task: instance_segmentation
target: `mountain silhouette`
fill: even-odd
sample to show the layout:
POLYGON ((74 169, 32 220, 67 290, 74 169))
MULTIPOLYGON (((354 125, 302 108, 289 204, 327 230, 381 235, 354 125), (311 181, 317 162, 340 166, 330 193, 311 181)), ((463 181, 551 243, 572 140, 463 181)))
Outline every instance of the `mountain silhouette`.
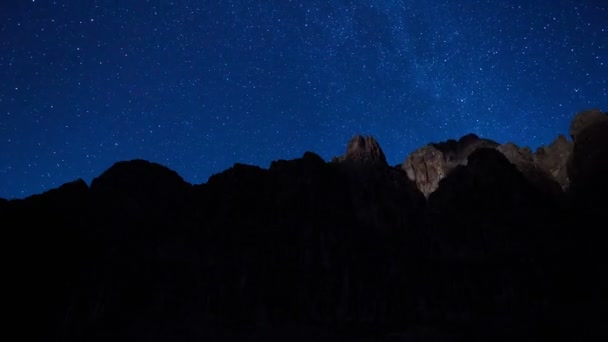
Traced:
POLYGON ((608 167, 608 115, 595 109, 576 114, 571 127, 572 143, 563 137, 535 152, 471 135, 441 143, 430 144, 409 156, 402 166, 390 167, 375 138, 355 136, 348 144, 345 155, 328 162, 310 151, 298 159, 274 161, 268 169, 239 164, 211 177, 206 184, 192 185, 163 165, 142 160, 120 161, 87 185, 82 179, 22 200, 0 200, 0 220, 7 243, 7 310, 19 326, 30 326, 20 336, 47 341, 240 341, 244 340, 351 341, 588 340, 605 333, 605 318, 608 311, 607 243, 608 167))

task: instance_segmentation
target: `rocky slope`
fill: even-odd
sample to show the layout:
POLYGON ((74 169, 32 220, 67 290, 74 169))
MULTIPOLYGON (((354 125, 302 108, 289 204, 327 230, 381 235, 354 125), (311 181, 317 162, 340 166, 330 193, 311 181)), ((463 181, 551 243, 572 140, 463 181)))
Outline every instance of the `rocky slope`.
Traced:
POLYGON ((17 322, 33 328, 19 333, 24 340, 105 341, 295 340, 300 341, 339 340, 369 341, 424 340, 587 340, 602 333, 608 305, 605 265, 608 259, 605 209, 608 202, 608 122, 606 113, 590 111, 577 114, 572 125, 572 143, 563 137, 535 152, 509 144, 502 145, 473 135, 424 147, 410 156, 401 167, 389 167, 378 143, 372 137, 354 137, 348 144, 345 155, 329 163, 310 151, 298 159, 274 161, 268 170, 240 164, 211 177, 206 184, 190 185, 174 172, 158 164, 137 160, 118 162, 88 185, 81 180, 24 200, 0 201, 0 223, 6 233, 8 299, 6 309, 17 322))

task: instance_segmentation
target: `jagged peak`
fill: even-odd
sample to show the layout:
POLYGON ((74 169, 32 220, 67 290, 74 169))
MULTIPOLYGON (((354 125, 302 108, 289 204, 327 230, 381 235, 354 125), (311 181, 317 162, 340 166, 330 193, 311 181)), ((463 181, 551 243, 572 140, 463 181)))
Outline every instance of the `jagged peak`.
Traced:
POLYGON ((481 139, 480 138, 478 135, 477 135, 473 133, 469 133, 463 136, 458 140, 459 144, 468 144, 481 139))
POLYGON ((356 135, 352 137, 347 146, 346 153, 342 159, 356 162, 373 163, 388 165, 384 154, 378 142, 374 137, 370 136, 356 135))

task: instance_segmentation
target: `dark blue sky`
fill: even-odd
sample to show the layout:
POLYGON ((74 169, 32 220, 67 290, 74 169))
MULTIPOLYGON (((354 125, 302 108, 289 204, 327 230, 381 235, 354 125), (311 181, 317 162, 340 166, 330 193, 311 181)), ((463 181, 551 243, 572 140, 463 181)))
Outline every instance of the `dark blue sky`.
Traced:
POLYGON ((80 177, 89 182, 118 160, 142 158, 168 166, 191 183, 207 182, 208 177, 238 162, 268 167, 271 160, 297 158, 310 149, 328 160, 343 153, 347 141, 356 133, 376 136, 391 164, 401 163, 411 151, 430 142, 459 137, 470 132, 502 142, 511 141, 534 148, 551 142, 557 134, 566 132, 573 113, 588 108, 608 109, 608 1, 530 0, 489 1, 479 0, 405 0, 401 1, 325 0, 94 1, 15 1, 0 2, 0 198, 20 198, 50 189, 80 177))

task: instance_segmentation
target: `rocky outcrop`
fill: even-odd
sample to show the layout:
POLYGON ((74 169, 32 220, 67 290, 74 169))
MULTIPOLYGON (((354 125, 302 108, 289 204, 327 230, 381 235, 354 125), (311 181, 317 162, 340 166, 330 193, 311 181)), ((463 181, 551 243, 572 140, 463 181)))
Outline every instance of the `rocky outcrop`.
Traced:
POLYGON ((567 139, 565 135, 560 135, 548 146, 542 146, 537 149, 533 155, 533 160, 536 167, 550 175, 552 179, 558 183, 564 191, 568 188, 570 183, 567 171, 567 163, 573 148, 573 143, 567 139))
POLYGON ((366 136, 356 135, 348 142, 345 155, 339 157, 334 160, 339 162, 346 161, 369 164, 387 165, 386 157, 385 156, 377 141, 372 136, 366 136))
POLYGON ((580 138, 585 136, 580 135, 586 128, 594 126, 601 124, 607 120, 606 113, 602 113, 599 109, 590 109, 577 113, 571 122, 570 126, 569 133, 575 143, 580 138))
POLYGON ((475 149, 486 147, 495 147, 499 145, 495 142, 487 139, 481 139, 477 136, 473 134, 468 134, 457 140, 449 140, 445 142, 430 144, 415 151, 409 155, 402 165, 402 169, 406 172, 410 180, 412 180, 423 194, 428 197, 431 193, 437 189, 439 182, 451 172, 457 165, 466 165, 467 158, 475 149))
POLYGON ((590 110, 579 113, 575 117, 570 128, 570 133, 574 142, 574 146, 573 151, 568 162, 567 172, 574 192, 592 193, 601 197, 607 190, 608 176, 608 114, 600 112, 599 110, 590 110))
POLYGON ((503 154, 512 164, 516 166, 517 170, 523 174, 530 183, 543 191, 555 194, 561 193, 562 189, 560 184, 554 179, 553 175, 539 165, 536 161, 536 153, 532 153, 531 149, 527 147, 521 148, 512 143, 506 143, 497 147, 497 150, 503 154))
POLYGON ((547 192, 558 193, 568 188, 569 184, 569 179, 567 173, 567 161, 571 153, 573 144, 563 135, 559 135, 549 146, 541 146, 533 153, 529 147, 520 147, 512 143, 507 143, 500 145, 497 149, 506 156, 529 181, 540 189, 547 192))
POLYGON ((439 181, 445 177, 450 170, 450 168, 443 153, 434 146, 429 145, 421 148, 409 155, 402 167, 409 179, 413 181, 421 192, 427 197, 431 193, 437 188, 439 181))
POLYGON ((408 176, 427 197, 436 190, 439 183, 445 177, 458 165, 466 165, 468 156, 478 148, 495 148, 507 157, 530 182, 544 191, 557 193, 568 187, 569 181, 566 169, 567 161, 572 149, 572 144, 561 134, 553 143, 546 147, 540 147, 534 153, 527 147, 522 148, 512 143, 507 143, 500 145, 492 140, 482 139, 473 134, 469 134, 456 141, 451 139, 445 142, 429 144, 415 151, 407 157, 402 166, 408 176))

